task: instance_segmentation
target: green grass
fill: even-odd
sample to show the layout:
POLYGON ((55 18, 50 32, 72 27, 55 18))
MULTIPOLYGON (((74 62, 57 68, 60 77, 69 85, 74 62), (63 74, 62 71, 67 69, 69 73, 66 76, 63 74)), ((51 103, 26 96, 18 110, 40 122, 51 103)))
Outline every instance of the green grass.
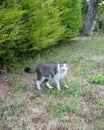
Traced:
POLYGON ((13 109, 10 107, 5 105, 5 106, 0 109, 0 118, 9 116, 13 115, 13 109))
POLYGON ((75 84, 76 83, 73 84, 71 83, 70 87, 63 92, 65 94, 63 95, 72 96, 80 96, 86 94, 87 90, 87 89, 86 85, 83 85, 83 86, 77 83, 75 84))
POLYGON ((67 129, 96 129, 102 130, 103 126, 103 119, 102 115, 104 103, 104 99, 103 94, 104 88, 102 83, 101 85, 101 78, 104 73, 104 39, 103 35, 98 37, 79 37, 75 38, 69 43, 63 45, 61 44, 52 48, 45 50, 37 55, 31 56, 33 57, 28 59, 24 58, 20 65, 20 69, 13 73, 7 74, 7 78, 8 82, 11 88, 9 93, 11 98, 6 99, 4 105, 4 100, 0 100, 1 112, 1 120, 3 120, 6 114, 5 122, 9 125, 13 124, 13 129, 21 129, 25 128, 36 129, 40 129, 47 128, 47 130, 51 127, 52 130, 59 128, 61 130, 62 126, 67 129), (24 66, 28 66, 32 67, 42 62, 49 61, 54 61, 58 62, 62 59, 67 60, 70 64, 70 70, 65 77, 61 82, 61 91, 57 90, 54 82, 49 83, 53 86, 53 89, 51 90, 47 88, 42 83, 42 89, 40 92, 36 90, 35 82, 36 78, 36 74, 27 74, 23 72, 24 66), (96 77, 96 73, 97 74, 101 75, 96 77), (10 109, 6 107, 10 106, 10 109), (95 84, 97 81, 98 85, 95 84), (55 124, 52 122, 56 121, 55 124), (8 103, 11 102, 11 104, 8 103), (18 122, 15 121, 18 120, 18 122))
POLYGON ((54 110, 55 108, 54 112, 55 110, 55 114, 59 117, 63 117, 61 116, 65 113, 73 112, 73 113, 77 111, 77 109, 76 105, 77 107, 76 102, 68 102, 70 103, 62 102, 61 101, 56 104, 54 110))

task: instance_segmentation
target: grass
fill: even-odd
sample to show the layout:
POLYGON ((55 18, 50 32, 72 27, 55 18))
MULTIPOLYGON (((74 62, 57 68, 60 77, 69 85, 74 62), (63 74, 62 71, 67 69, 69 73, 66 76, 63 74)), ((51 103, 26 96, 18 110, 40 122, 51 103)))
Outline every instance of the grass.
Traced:
POLYGON ((6 82, 2 79, 1 88, 5 89, 10 88, 7 90, 3 91, 0 101, 0 117, 1 115, 0 124, 1 122, 0 128, 4 128, 5 124, 7 128, 23 130, 21 129, 28 129, 33 130, 31 129, 48 130, 59 130, 57 129, 64 130, 71 129, 78 130, 103 130, 104 128, 103 121, 104 123, 104 113, 103 109, 104 105, 104 87, 102 83, 100 83, 101 75, 104 75, 104 39, 103 35, 98 37, 77 37, 72 40, 71 43, 67 43, 63 45, 59 45, 39 53, 38 55, 31 58, 25 59, 21 62, 20 69, 15 72, 7 74, 4 78, 4 80, 6 76, 6 82), (54 86, 52 90, 45 88, 44 84, 42 84, 42 91, 37 91, 35 84, 36 74, 26 74, 22 71, 25 66, 31 66, 31 67, 35 66, 41 62, 50 61, 54 61, 59 62, 61 58, 70 62, 70 70, 65 77, 61 82, 61 91, 57 90, 54 82, 52 80, 50 85, 54 86), (99 73, 100 78, 95 76, 99 73), (100 82, 95 84, 95 80, 100 82), (88 80, 91 79, 91 82, 88 80))
POLYGON ((73 113, 77 111, 76 102, 69 102, 71 103, 61 102, 62 101, 58 102, 55 106, 55 114, 60 117, 62 117, 63 114, 66 113, 72 112, 73 113))

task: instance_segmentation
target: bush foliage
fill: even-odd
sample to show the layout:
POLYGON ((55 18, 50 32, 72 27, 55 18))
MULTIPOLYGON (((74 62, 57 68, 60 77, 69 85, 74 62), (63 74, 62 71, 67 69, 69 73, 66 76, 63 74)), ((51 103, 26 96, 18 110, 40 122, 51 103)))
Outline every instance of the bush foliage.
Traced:
POLYGON ((76 35, 78 31, 80 24, 80 18, 81 14, 80 9, 81 9, 80 0, 72 1, 74 0, 34 0, 13 0, 3 0, 5 1, 1 1, 0 10, 0 60, 1 62, 0 67, 3 67, 7 65, 10 66, 15 66, 17 62, 20 58, 22 54, 28 53, 32 53, 34 51, 39 51, 45 48, 58 44, 62 41, 68 40, 76 35))

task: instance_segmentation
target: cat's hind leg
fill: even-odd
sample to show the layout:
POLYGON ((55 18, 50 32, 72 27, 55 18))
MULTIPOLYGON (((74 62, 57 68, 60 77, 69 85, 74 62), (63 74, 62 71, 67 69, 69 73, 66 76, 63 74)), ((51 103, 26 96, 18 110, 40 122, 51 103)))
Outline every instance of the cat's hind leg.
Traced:
POLYGON ((42 78, 38 77, 36 81, 36 85, 39 90, 41 89, 40 85, 42 82, 43 80, 44 82, 44 78, 42 78))
POLYGON ((39 91, 41 89, 40 85, 42 81, 40 80, 36 80, 36 85, 39 91))
POLYGON ((50 88, 50 89, 54 88, 49 84, 49 80, 47 79, 45 79, 45 83, 46 87, 50 88))

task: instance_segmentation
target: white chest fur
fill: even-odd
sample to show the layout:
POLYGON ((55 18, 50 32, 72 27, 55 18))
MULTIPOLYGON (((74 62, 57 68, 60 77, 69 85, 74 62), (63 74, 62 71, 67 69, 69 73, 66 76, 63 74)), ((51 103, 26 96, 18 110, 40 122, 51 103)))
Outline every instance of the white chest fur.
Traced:
POLYGON ((61 68, 59 64, 58 65, 58 69, 57 67, 58 71, 58 72, 55 76, 56 79, 59 80, 63 78, 66 74, 68 70, 68 68, 67 67, 61 68))

